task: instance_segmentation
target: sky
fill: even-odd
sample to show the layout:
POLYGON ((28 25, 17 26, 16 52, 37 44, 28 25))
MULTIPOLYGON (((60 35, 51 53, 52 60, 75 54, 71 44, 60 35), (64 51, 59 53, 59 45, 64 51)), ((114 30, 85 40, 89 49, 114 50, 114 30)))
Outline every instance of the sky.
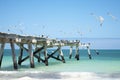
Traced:
POLYGON ((5 32, 21 34, 32 35, 42 35, 42 34, 52 38, 70 38, 74 37, 97 38, 120 38, 120 6, 120 0, 0 0, 0 32, 5 32))

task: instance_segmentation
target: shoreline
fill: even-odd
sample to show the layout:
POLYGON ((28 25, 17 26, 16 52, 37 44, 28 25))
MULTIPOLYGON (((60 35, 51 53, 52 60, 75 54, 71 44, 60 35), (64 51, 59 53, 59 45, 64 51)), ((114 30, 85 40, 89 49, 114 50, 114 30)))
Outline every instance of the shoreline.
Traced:
POLYGON ((40 79, 45 80, 57 80, 55 79, 60 80, 65 80, 63 79, 67 80, 69 79, 72 80, 120 80, 120 72, 118 73, 119 72, 115 73, 103 73, 87 72, 50 72, 34 71, 0 71, 0 79, 3 80, 8 80, 6 79, 13 80, 42 80, 40 79))

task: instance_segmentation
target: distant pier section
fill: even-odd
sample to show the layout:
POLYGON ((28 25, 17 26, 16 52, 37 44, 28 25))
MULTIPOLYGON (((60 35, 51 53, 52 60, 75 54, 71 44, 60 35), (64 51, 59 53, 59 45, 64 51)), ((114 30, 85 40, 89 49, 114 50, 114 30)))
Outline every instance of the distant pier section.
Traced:
POLYGON ((5 44, 8 44, 9 43, 11 48, 13 64, 14 69, 18 69, 18 65, 20 66, 22 63, 23 62, 27 60, 28 58, 30 62, 30 67, 33 68, 35 67, 34 60, 34 58, 37 58, 38 62, 42 62, 45 63, 46 66, 48 66, 48 60, 51 58, 61 61, 64 63, 65 63, 64 52, 63 54, 62 47, 67 46, 71 47, 70 48, 70 52, 68 57, 71 59, 73 53, 72 51, 73 47, 77 48, 75 49, 76 53, 75 51, 75 57, 78 61, 79 59, 79 47, 86 47, 88 51, 89 60, 90 58, 91 60, 91 55, 89 45, 90 47, 90 43, 81 43, 80 40, 63 40, 51 39, 43 36, 39 37, 33 36, 27 36, 15 34, 4 33, 0 32, 0 67, 1 69, 3 55, 4 53, 5 44), (16 56, 15 51, 15 46, 16 44, 19 48, 20 50, 19 55, 20 56, 16 56), (52 48, 53 48, 56 47, 58 48, 50 53, 49 54, 47 49, 52 48), (27 51, 28 55, 29 56, 23 57, 24 52, 23 54, 24 49, 26 51, 27 51), (41 56, 41 54, 44 54, 44 56, 41 56), (16 58, 18 57, 18 59, 16 58))

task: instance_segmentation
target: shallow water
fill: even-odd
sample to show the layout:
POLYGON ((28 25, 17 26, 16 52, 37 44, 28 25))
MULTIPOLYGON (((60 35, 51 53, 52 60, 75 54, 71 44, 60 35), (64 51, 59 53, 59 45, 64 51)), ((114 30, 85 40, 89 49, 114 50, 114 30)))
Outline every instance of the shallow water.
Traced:
MULTIPOLYGON (((65 56, 66 63, 63 63, 54 59, 49 59, 49 66, 44 66, 46 65, 41 62, 39 64, 35 58, 35 68, 30 68, 29 63, 29 58, 27 61, 23 62, 21 66, 20 65, 18 71, 14 71, 13 69, 12 62, 12 57, 10 55, 10 50, 5 50, 5 53, 3 59, 2 66, 0 70, 0 79, 2 79, 7 80, 8 78, 12 80, 13 79, 17 79, 22 78, 23 80, 27 78, 29 79, 27 80, 36 79, 64 79, 68 78, 73 79, 71 78, 80 79, 78 78, 85 80, 91 80, 89 79, 96 80, 118 80, 120 79, 119 75, 120 77, 120 50, 98 50, 100 54, 101 55, 96 55, 94 50, 91 50, 92 57, 91 61, 88 57, 87 52, 86 50, 80 50, 80 60, 78 61, 74 58, 74 54, 72 58, 73 59, 69 59, 68 54, 69 56, 69 50, 67 49, 63 49, 63 52, 65 56)), ((74 53, 75 53, 74 49, 73 52, 74 53)), ((18 52, 18 50, 15 51, 18 52)), ((26 56, 25 54, 24 56, 26 56)))

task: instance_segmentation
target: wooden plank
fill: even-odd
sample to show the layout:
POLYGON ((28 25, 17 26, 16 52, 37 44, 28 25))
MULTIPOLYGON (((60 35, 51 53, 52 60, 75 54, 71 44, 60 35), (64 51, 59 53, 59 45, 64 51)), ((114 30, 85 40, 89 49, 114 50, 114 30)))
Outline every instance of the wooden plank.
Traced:
POLYGON ((58 47, 53 53, 49 54, 47 54, 48 56, 48 60, 50 58, 54 58, 55 59, 63 62, 64 64, 65 62, 63 55, 63 52, 61 55, 60 47, 58 47), (60 55, 62 59, 61 59, 57 56, 58 57, 52 56, 58 51, 60 51, 59 55, 60 55))
MULTIPOLYGON (((53 58, 57 60, 62 61, 62 60, 54 56, 51 56, 51 58, 53 58)), ((50 54, 47 55, 50 56, 50 54)))
MULTIPOLYGON (((22 61, 23 52, 23 48, 20 47, 20 51, 18 59, 18 64, 21 65, 22 61)), ((23 46, 23 44, 19 44, 22 46, 23 46)))
POLYGON ((14 69, 18 69, 16 56, 15 53, 15 51, 14 40, 11 39, 10 42, 12 52, 12 56, 14 69))
POLYGON ((32 50, 32 43, 29 42, 28 45, 28 50, 30 61, 30 67, 33 68, 35 67, 34 62, 34 58, 32 50))
POLYGON ((54 55, 60 48, 58 48, 52 53, 47 55, 49 56, 47 57, 48 59, 54 55))
POLYGON ((22 43, 21 44, 17 44, 19 47, 27 51, 28 53, 28 49, 25 47, 21 45, 22 43))
POLYGON ((36 50, 35 50, 33 54, 35 54, 39 52, 43 49, 44 49, 44 45, 43 47, 39 48, 36 50))
POLYGON ((0 69, 1 67, 2 61, 4 50, 5 43, 3 43, 5 42, 1 43, 0 52, 0 69))

